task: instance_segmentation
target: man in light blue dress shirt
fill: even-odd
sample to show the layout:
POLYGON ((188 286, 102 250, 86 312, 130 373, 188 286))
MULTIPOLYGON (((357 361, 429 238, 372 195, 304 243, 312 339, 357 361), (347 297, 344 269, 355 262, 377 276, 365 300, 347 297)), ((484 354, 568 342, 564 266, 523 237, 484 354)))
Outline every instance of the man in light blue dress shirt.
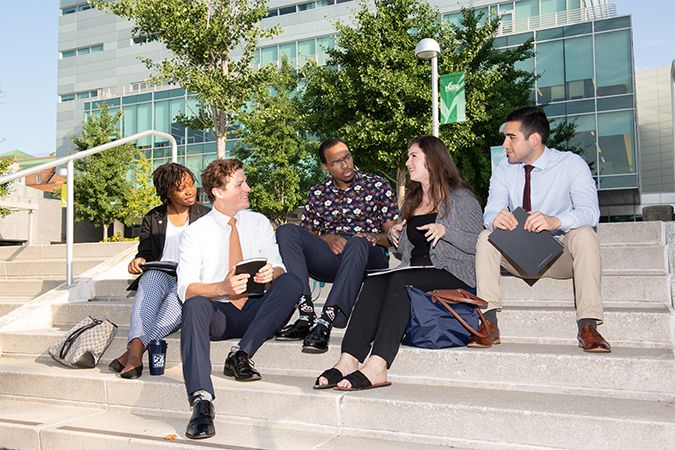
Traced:
POLYGON ((557 236, 564 247, 564 254, 541 276, 562 279, 574 278, 575 299, 579 346, 586 352, 611 352, 611 347, 596 329, 603 319, 603 307, 601 297, 601 259, 597 236, 593 228, 597 225, 600 215, 596 185, 586 162, 579 156, 570 152, 562 152, 545 146, 550 130, 548 120, 542 109, 535 107, 523 107, 508 114, 503 132, 507 158, 496 167, 490 180, 489 197, 484 213, 484 225, 487 229, 479 236, 476 255, 477 294, 488 302, 484 331, 489 331, 487 339, 474 338, 468 343, 469 347, 487 347, 500 343, 497 314, 502 308, 500 281, 501 265, 516 276, 524 277, 502 257, 501 253, 487 240, 493 229, 514 230, 518 223, 512 211, 522 206, 529 214, 524 226, 526 230, 536 233, 546 230, 557 236))

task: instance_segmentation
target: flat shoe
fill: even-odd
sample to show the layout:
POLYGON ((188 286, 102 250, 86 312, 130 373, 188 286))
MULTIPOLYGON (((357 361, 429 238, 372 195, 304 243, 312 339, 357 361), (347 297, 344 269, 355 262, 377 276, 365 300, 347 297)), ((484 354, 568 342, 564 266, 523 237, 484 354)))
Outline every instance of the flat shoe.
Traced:
POLYGON ((143 365, 141 363, 141 365, 131 369, 125 372, 120 372, 120 377, 126 379, 134 379, 139 378, 142 374, 143 369, 143 365))
POLYGON ((380 383, 372 384, 371 381, 360 371, 358 370, 344 377, 343 379, 349 381, 352 387, 348 388, 344 388, 337 386, 333 389, 340 391, 355 391, 366 390, 389 386, 391 385, 391 382, 387 381, 380 383))
POLYGON ((340 380, 341 381, 344 377, 344 376, 339 369, 335 368, 330 369, 326 370, 317 378, 313 389, 318 389, 316 390, 334 388, 340 380), (325 385, 320 385, 318 380, 322 377, 326 378, 329 382, 325 385))
POLYGON ((116 359, 114 359, 108 366, 109 369, 114 372, 119 373, 124 369, 124 365, 123 365, 116 359))

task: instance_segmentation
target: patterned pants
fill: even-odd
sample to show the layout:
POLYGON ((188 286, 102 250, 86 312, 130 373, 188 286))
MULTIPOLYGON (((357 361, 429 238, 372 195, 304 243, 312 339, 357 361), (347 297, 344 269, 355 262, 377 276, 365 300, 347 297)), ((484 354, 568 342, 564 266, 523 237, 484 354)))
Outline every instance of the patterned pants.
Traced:
POLYGON ((163 338, 181 326, 182 305, 177 294, 177 282, 175 277, 157 270, 150 270, 143 274, 139 283, 131 316, 128 342, 138 337, 146 348, 150 341, 163 338))

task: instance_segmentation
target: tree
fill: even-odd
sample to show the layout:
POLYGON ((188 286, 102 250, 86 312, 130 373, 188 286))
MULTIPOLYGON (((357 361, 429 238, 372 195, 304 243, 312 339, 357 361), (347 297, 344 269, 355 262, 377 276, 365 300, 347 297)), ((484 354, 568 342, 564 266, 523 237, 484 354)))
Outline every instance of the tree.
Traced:
POLYGON ((489 146, 502 142, 497 132, 507 112, 527 103, 534 79, 533 74, 515 69, 515 64, 531 56, 530 41, 513 49, 499 50, 492 48, 498 20, 490 16, 481 26, 480 16, 465 9, 462 27, 453 27, 441 19, 440 13, 424 2, 417 0, 374 0, 374 8, 363 2, 351 26, 341 23, 335 24, 337 30, 336 47, 327 51, 329 56, 326 67, 311 67, 308 77, 305 98, 311 127, 321 139, 335 137, 345 140, 352 150, 360 168, 381 174, 402 186, 405 176, 404 164, 408 142, 417 135, 430 133, 431 98, 430 85, 430 63, 415 58, 414 49, 420 38, 431 37, 438 41, 443 51, 439 59, 440 73, 465 71, 467 120, 463 123, 441 126, 441 134, 463 174, 481 194, 487 192, 490 169, 489 146))
MULTIPOLYGON (((12 161, 11 159, 4 159, 0 161, 0 176, 8 175, 12 161)), ((5 183, 0 185, 0 199, 5 198, 10 192, 10 183, 5 183)), ((0 206, 0 217, 3 217, 11 213, 11 210, 0 206)))
POLYGON ((217 153, 220 158, 224 157, 228 132, 252 95, 264 86, 269 69, 255 69, 253 63, 254 54, 258 40, 271 37, 278 32, 278 28, 262 29, 258 23, 267 13, 267 0, 120 0, 108 2, 91 0, 96 7, 133 21, 134 25, 133 32, 150 41, 160 42, 173 53, 171 57, 159 62, 144 58, 143 63, 157 74, 151 79, 179 85, 197 95, 201 105, 198 113, 181 115, 178 120, 194 129, 212 129, 217 139, 217 153))
MULTIPOLYGON (((82 222, 91 222, 103 227, 103 241, 108 241, 107 228, 115 221, 123 221, 128 219, 129 200, 133 187, 127 179, 127 173, 134 168, 133 160, 138 151, 130 143, 89 156, 75 162, 74 191, 74 208, 75 220, 82 222)), ((72 138, 77 151, 89 149, 112 141, 119 138, 118 125, 122 113, 111 115, 107 105, 103 104, 99 115, 90 115, 83 123, 83 129, 80 135, 72 138)))
POLYGON ((247 176, 252 187, 251 196, 252 207, 265 215, 277 224, 285 223, 289 213, 304 202, 306 192, 318 178, 319 167, 312 153, 310 137, 301 130, 306 128, 302 105, 296 94, 301 77, 284 57, 281 65, 267 89, 253 97, 253 105, 242 117, 242 125, 241 144, 234 151, 234 155, 247 162, 247 176))
POLYGON ((152 162, 141 152, 137 152, 134 162, 134 168, 133 175, 135 188, 131 190, 127 200, 126 216, 123 220, 126 226, 130 226, 139 223, 140 219, 152 208, 160 204, 161 202, 152 183, 152 162))

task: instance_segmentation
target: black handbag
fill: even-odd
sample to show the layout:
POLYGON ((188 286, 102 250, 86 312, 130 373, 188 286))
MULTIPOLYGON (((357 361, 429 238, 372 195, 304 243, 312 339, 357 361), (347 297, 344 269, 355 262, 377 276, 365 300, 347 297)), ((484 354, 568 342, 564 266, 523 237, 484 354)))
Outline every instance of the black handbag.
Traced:
POLYGON ((402 343, 409 346, 431 349, 466 346, 472 335, 481 338, 485 338, 486 334, 479 332, 480 322, 485 323, 485 319, 479 307, 487 307, 487 302, 467 291, 462 289, 446 290, 437 290, 426 292, 408 285, 407 290, 410 300, 411 314, 402 343))

